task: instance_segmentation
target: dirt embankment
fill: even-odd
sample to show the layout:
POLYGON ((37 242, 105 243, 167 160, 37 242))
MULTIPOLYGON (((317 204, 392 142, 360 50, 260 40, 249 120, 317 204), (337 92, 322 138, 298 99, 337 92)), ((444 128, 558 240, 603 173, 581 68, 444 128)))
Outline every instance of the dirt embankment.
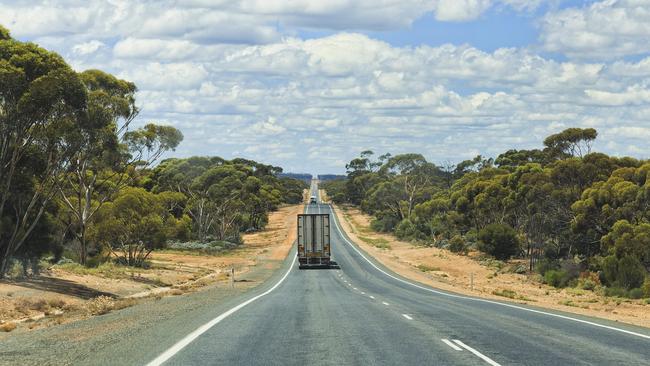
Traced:
POLYGON ((509 301, 613 320, 646 327, 650 327, 650 305, 643 300, 635 300, 605 297, 594 292, 575 288, 558 289, 542 284, 535 274, 524 274, 510 273, 515 268, 526 264, 522 261, 513 261, 506 263, 482 258, 479 253, 471 253, 466 256, 455 254, 447 250, 422 246, 397 240, 393 235, 374 232, 370 227, 370 217, 362 213, 355 207, 335 207, 336 214, 345 231, 360 247, 390 269, 403 276, 434 287, 459 293, 487 298, 509 301))
POLYGON ((180 295, 208 286, 234 286, 230 274, 234 268, 236 286, 241 287, 255 286, 270 276, 274 270, 280 267, 290 250, 296 234, 296 214, 302 213, 304 205, 284 206, 269 216, 269 222, 265 230, 244 235, 244 244, 238 248, 214 255, 206 255, 188 251, 173 251, 165 250, 152 253, 150 269, 142 269, 106 264, 93 268, 85 268, 75 264, 56 265, 44 270, 38 278, 19 280, 0 280, 0 332, 20 331, 45 327, 81 319, 129 306, 153 298, 180 295))

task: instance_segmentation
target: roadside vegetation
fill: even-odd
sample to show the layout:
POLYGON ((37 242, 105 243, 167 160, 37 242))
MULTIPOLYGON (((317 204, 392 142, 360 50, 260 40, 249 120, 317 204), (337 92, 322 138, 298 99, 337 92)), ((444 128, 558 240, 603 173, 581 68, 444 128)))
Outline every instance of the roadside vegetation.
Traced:
POLYGON ((127 266, 144 267, 152 251, 169 245, 176 249, 198 249, 210 252, 230 248, 241 243, 240 233, 263 229, 268 221, 268 213, 283 204, 301 202, 305 182, 290 178, 278 178, 281 168, 243 159, 226 160, 218 157, 197 157, 159 161, 162 154, 177 147, 183 139, 181 132, 172 127, 150 123, 138 129, 131 126, 139 111, 135 101, 136 85, 99 70, 74 72, 60 56, 32 44, 13 40, 6 29, 0 27, 0 207, 0 277, 38 275, 44 259, 51 264, 73 262, 92 269, 108 261, 127 266))
MULTIPOLYGON (((48 276, 64 271, 70 275, 89 275, 110 278, 132 277, 152 267, 152 252, 169 248, 177 251, 207 254, 222 254, 242 244, 242 234, 261 230, 268 224, 268 214, 283 205, 302 202, 307 183, 288 177, 280 177, 281 168, 243 159, 228 160, 217 157, 194 157, 183 159, 161 159, 164 153, 175 150, 183 139, 182 133, 173 127, 154 123, 135 126, 134 122, 139 113, 136 101, 137 85, 100 70, 74 71, 61 56, 31 43, 20 42, 12 38, 8 30, 0 26, 0 280, 36 279, 45 268, 48 276)), ((164 285, 166 281, 147 278, 147 284, 164 285)), ((99 305, 117 302, 98 299, 99 305)), ((2 325, 5 331, 13 330, 10 325, 2 325)))
MULTIPOLYGON (((384 155, 375 158, 373 151, 366 151, 346 165, 348 177, 322 183, 332 202, 358 206, 363 212, 372 216, 371 228, 378 232, 393 233, 397 238, 426 246, 447 249, 455 253, 482 252, 501 263, 514 259, 519 264, 525 259, 525 265, 516 265, 515 272, 532 274, 542 282, 558 288, 573 288, 613 296, 636 299, 650 297, 650 162, 626 157, 613 157, 590 150, 597 136, 597 130, 572 128, 545 138, 542 149, 506 151, 494 159, 480 156, 455 164, 434 165, 418 154, 384 155)), ((508 292, 498 291, 500 296, 510 297, 508 292)))

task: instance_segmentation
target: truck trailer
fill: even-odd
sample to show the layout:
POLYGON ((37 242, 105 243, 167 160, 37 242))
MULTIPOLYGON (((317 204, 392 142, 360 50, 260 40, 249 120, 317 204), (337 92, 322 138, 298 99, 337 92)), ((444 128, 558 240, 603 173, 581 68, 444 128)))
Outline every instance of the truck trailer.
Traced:
POLYGON ((298 217, 297 253, 300 269, 308 269, 339 268, 336 262, 331 260, 330 233, 330 219, 329 214, 299 214, 298 217))

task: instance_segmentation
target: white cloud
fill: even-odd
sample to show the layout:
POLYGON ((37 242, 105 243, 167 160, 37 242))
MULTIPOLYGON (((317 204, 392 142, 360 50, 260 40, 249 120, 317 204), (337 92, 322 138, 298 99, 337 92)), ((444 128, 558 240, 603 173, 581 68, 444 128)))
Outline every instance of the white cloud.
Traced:
MULTIPOLYGON (((19 36, 29 35, 42 44, 59 52, 78 69, 99 68, 135 82, 139 86, 138 102, 143 110, 137 122, 160 121, 180 127, 187 138, 177 152, 181 156, 214 154, 229 157, 239 155, 298 170, 342 171, 343 162, 368 148, 380 153, 421 152, 434 161, 461 160, 474 154, 495 155, 509 148, 539 147, 544 136, 570 126, 595 126, 607 142, 600 146, 608 152, 631 153, 627 141, 650 131, 650 57, 629 61, 587 60, 575 57, 561 62, 536 53, 534 48, 503 48, 488 52, 469 45, 398 47, 366 35, 348 31, 301 40, 296 29, 394 29, 406 27, 425 13, 450 21, 467 21, 481 16, 491 9, 510 7, 518 11, 531 11, 541 6, 539 1, 513 0, 420 1, 416 0, 251 1, 103 2, 84 8, 79 1, 67 0, 67 7, 35 6, 36 13, 24 1, 14 6, 0 5, 0 20, 19 36), (37 22, 29 23, 29 18, 41 15, 37 22), (65 16, 66 9, 76 16, 65 16), (63 24, 53 24, 61 17, 63 24)), ((569 55, 576 49, 558 48, 569 55)), ((545 20, 562 12, 552 12, 545 20)))
POLYGON ((103 42, 96 40, 92 40, 90 41, 78 44, 72 47, 72 51, 78 55, 85 56, 93 53, 106 46, 103 42))
POLYGON ((614 92, 598 90, 593 90, 589 89, 585 91, 586 95, 599 105, 619 106, 626 105, 636 105, 650 103, 650 90, 646 86, 638 85, 633 85, 620 92, 614 92))
POLYGON ((306 145, 328 146, 327 154, 334 155, 315 164, 338 172, 336 163, 353 156, 362 148, 395 153, 413 151, 423 152, 435 161, 457 160, 459 146, 463 147, 463 159, 476 152, 487 155, 499 153, 508 148, 539 146, 545 136, 568 126, 593 126, 621 141, 625 135, 606 131, 622 121, 628 126, 648 125, 644 114, 637 109, 649 103, 648 81, 641 80, 649 61, 605 63, 559 62, 537 55, 529 50, 509 48, 486 52, 467 45, 399 47, 356 33, 339 33, 331 36, 306 40, 291 38, 268 45, 236 45, 208 46, 185 40, 125 39, 114 46, 113 55, 117 58, 107 65, 120 75, 133 80, 142 88, 138 99, 143 102, 143 118, 171 121, 192 131, 186 134, 190 149, 182 154, 210 153, 225 156, 240 151, 248 157, 267 161, 287 157, 286 166, 304 167, 303 151, 306 145), (189 55, 189 60, 173 56, 179 52, 189 55), (280 145, 265 148, 269 142, 280 145))
POLYGON ((590 58, 613 59, 623 56, 645 54, 650 53, 650 44, 648 40, 650 36, 650 0, 603 0, 581 8, 570 8, 547 14, 542 21, 542 32, 541 39, 546 50, 556 52, 560 52, 576 58, 590 58))
POLYGON ((478 18, 483 12, 489 8, 492 4, 492 0, 439 0, 435 8, 436 19, 444 21, 465 21, 478 18))
POLYGON ((286 131, 286 128, 278 124, 274 117, 268 117, 267 121, 259 122, 254 124, 250 127, 249 131, 254 134, 269 135, 277 135, 282 133, 286 131))

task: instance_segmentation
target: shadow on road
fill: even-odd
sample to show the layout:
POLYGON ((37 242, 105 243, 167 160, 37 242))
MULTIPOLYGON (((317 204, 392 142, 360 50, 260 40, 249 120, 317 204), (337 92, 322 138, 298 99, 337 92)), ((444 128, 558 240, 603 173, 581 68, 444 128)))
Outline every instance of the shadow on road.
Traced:
POLYGON ((110 293, 97 290, 71 281, 44 276, 17 281, 0 280, 0 283, 10 284, 11 285, 45 291, 49 291, 58 293, 77 297, 83 299, 88 299, 100 296, 107 296, 115 298, 117 295, 110 293))

